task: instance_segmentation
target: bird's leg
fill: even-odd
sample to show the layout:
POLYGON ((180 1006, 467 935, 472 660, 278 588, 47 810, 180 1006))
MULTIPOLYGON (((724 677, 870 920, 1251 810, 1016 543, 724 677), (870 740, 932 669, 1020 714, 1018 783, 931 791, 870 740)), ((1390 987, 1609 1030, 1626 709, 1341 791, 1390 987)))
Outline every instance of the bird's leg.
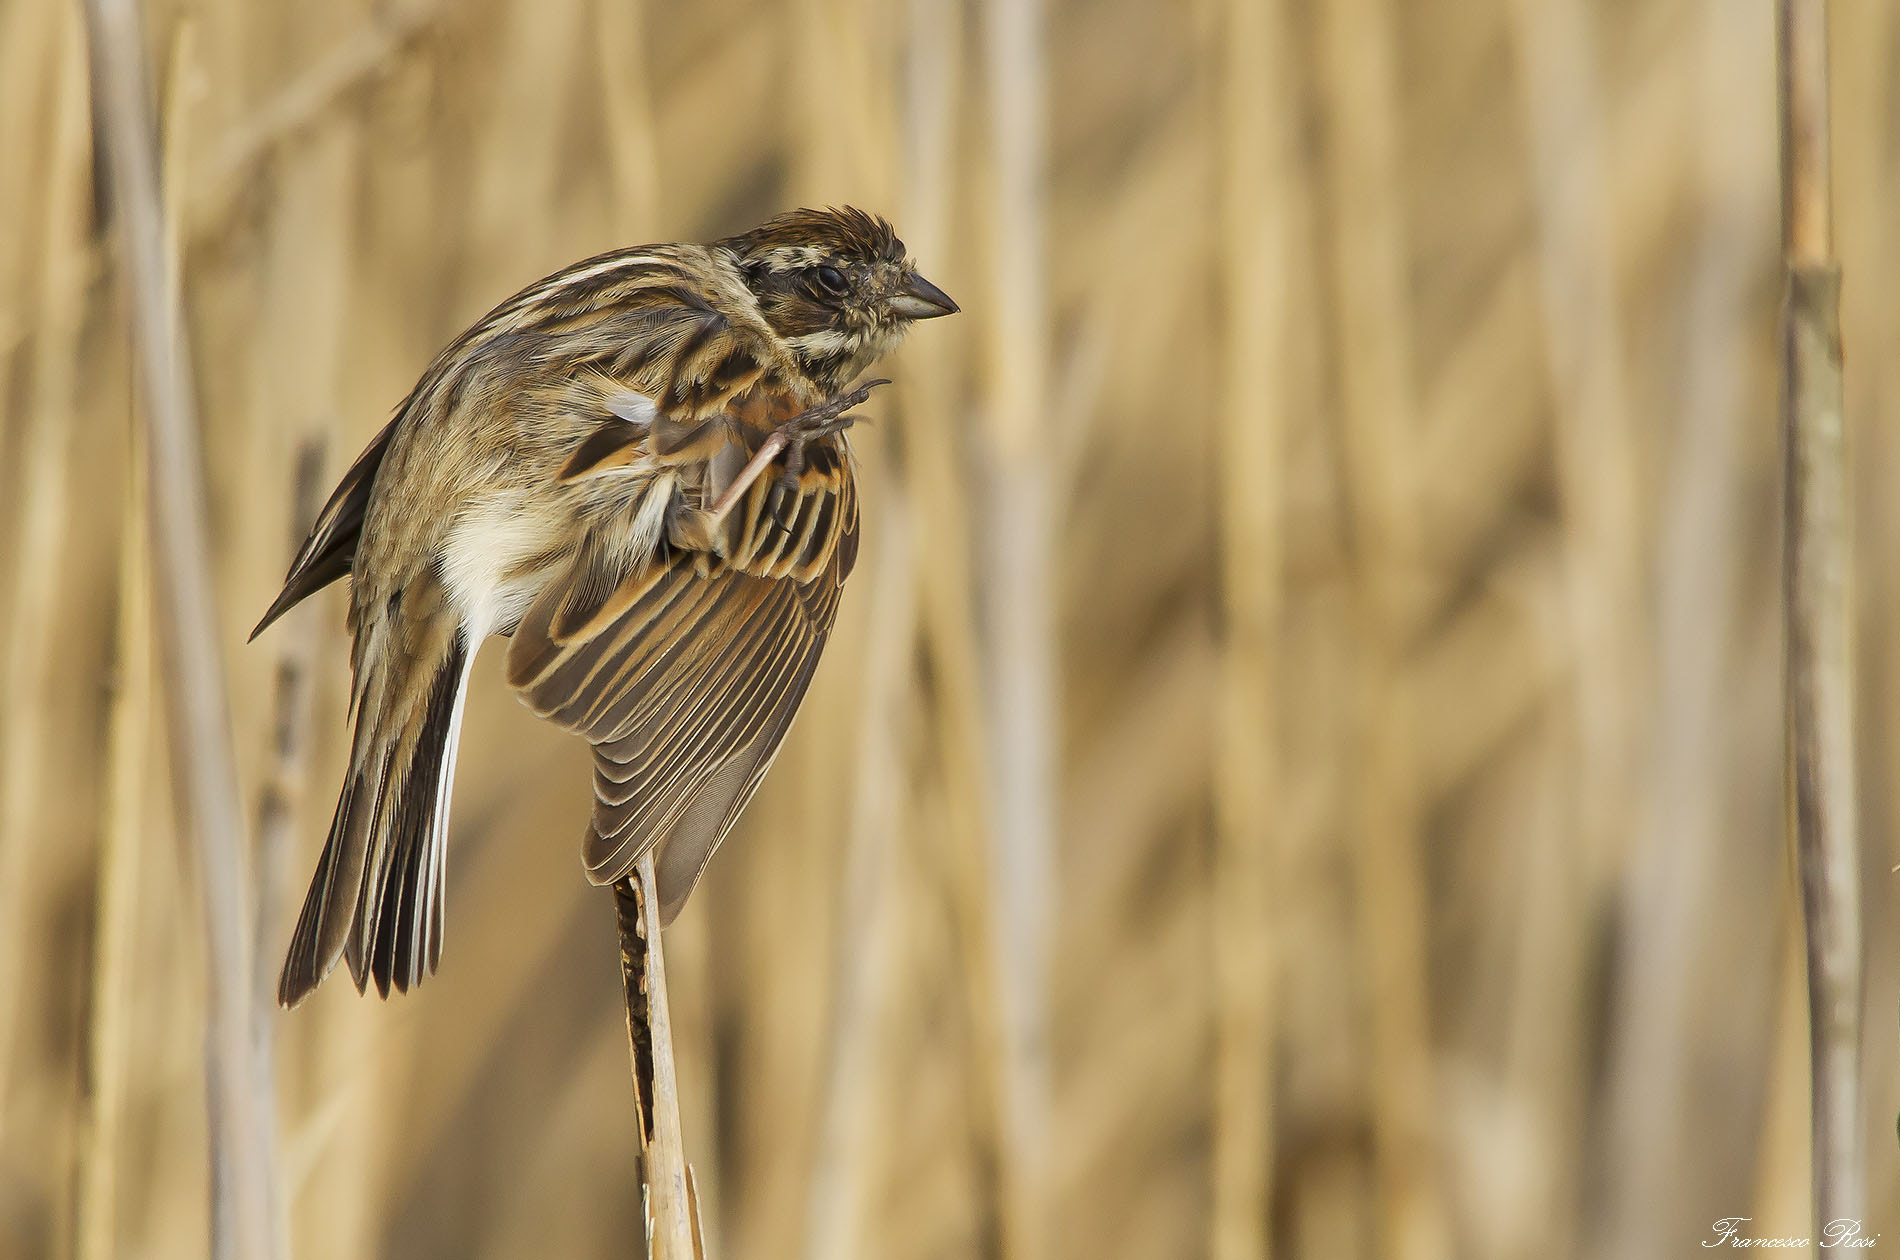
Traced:
MULTIPOLYGON (((844 431, 855 421, 847 412, 867 399, 874 388, 890 382, 881 378, 867 381, 819 403, 777 426, 710 507, 680 512, 669 527, 674 542, 692 549, 718 552, 716 540, 725 517, 781 452, 786 455, 786 469, 777 479, 787 498, 796 491, 798 476, 804 465, 804 445, 817 438, 844 431)), ((774 519, 783 528, 787 527, 775 511, 774 519)))

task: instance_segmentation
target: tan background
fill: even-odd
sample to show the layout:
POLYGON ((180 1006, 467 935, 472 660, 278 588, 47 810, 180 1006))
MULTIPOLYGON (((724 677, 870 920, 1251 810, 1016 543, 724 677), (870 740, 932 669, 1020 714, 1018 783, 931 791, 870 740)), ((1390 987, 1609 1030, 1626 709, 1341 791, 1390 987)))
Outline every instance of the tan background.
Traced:
MULTIPOLYGON (((1751 1216, 1761 1236, 1806 1233, 1805 1056, 1789 861, 1781 841, 1772 20, 1768 0, 1049 1, 1043 21, 1009 4, 405 2, 201 0, 147 11, 209 482, 209 516, 247 815, 287 791, 290 825, 253 860, 266 898, 259 968, 273 976, 340 777, 347 653, 334 591, 249 648, 242 641, 288 563, 298 450, 320 438, 326 489, 442 344, 499 298, 557 266, 617 244, 726 234, 799 202, 880 208, 965 314, 916 330, 861 436, 868 542, 834 643, 783 758, 669 940, 691 1153, 718 1257, 1132 1256, 1655 1257, 1691 1254, 1718 1216, 1751 1216), (285 714, 301 757, 272 751, 285 714)), ((125 291, 95 174, 77 6, 0 1, 0 1254, 183 1257, 205 1254, 201 915, 170 811, 132 491, 125 291)), ((300 1257, 638 1255, 639 1208, 609 899, 579 872, 588 757, 507 696, 491 657, 478 666, 455 798, 446 957, 435 981, 387 1006, 334 981, 295 1015, 271 1015, 288 1238, 300 1257)), ((1868 1230, 1900 1246, 1892 865, 1896 859, 1896 441, 1900 9, 1885 0, 1837 0, 1834 48, 1837 192, 1858 536, 1859 711, 1868 898, 1868 1230)))

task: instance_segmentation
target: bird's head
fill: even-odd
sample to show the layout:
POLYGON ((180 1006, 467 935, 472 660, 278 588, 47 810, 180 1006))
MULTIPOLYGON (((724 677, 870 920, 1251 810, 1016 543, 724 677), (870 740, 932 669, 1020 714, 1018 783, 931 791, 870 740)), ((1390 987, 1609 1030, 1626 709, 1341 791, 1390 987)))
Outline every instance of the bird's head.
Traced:
POLYGON ((799 209, 782 214, 748 232, 719 243, 733 254, 767 321, 790 347, 808 376, 827 393, 835 392, 896 346, 912 321, 956 313, 958 304, 919 274, 889 224, 881 218, 850 207, 835 209, 799 209))

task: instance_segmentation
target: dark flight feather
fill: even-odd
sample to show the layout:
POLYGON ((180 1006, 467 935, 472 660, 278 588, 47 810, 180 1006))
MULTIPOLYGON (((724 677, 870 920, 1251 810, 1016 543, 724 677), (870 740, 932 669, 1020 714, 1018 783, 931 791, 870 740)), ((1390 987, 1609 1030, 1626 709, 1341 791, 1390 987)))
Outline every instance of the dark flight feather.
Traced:
POLYGON ((292 606, 351 572, 373 485, 397 422, 393 418, 372 440, 356 460, 323 507, 292 564, 281 591, 249 636, 252 641, 292 606))

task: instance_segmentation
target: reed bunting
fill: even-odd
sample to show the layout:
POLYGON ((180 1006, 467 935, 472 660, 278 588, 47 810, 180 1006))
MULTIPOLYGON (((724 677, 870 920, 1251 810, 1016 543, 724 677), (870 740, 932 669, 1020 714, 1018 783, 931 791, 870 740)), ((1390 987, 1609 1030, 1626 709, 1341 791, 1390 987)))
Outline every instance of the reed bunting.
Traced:
POLYGON ((886 221, 850 208, 788 212, 742 235, 706 244, 652 245, 591 258, 530 286, 495 308, 440 354, 332 494, 253 636, 310 594, 349 573, 354 732, 340 801, 284 963, 278 1000, 294 1006, 345 956, 358 989, 406 990, 436 969, 442 948, 447 817, 464 699, 476 651, 489 635, 510 635, 505 675, 534 712, 586 737, 594 747, 594 805, 583 856, 593 883, 616 882, 653 846, 663 921, 671 921, 766 772, 807 689, 857 552, 858 504, 845 428, 875 382, 850 383, 898 343, 913 321, 955 313, 957 304, 918 274, 886 221))

